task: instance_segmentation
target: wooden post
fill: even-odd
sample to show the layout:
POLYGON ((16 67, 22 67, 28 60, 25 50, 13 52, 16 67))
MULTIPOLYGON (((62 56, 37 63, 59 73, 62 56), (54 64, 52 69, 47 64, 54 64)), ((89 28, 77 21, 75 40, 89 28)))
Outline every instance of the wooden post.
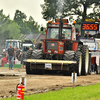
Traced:
POLYGON ((75 78, 75 72, 74 70, 73 77, 73 88, 74 90, 75 78))
POLYGON ((22 83, 24 86, 24 79, 25 77, 23 75, 22 79, 22 83))

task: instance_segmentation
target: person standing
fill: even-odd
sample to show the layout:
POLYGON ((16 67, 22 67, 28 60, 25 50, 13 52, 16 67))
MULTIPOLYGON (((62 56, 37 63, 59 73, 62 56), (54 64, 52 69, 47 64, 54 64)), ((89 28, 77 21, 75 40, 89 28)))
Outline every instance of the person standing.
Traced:
POLYGON ((13 62, 14 56, 16 60, 16 54, 14 48, 12 48, 12 45, 10 45, 7 51, 7 55, 9 60, 9 70, 12 69, 13 71, 13 62))
POLYGON ((76 35, 76 40, 79 40, 81 37, 79 30, 76 35))
POLYGON ((90 35, 88 30, 86 34, 84 37, 87 38, 93 38, 91 34, 90 35))
POLYGON ((16 55, 17 59, 20 60, 21 54, 20 50, 18 49, 20 48, 17 48, 16 55))

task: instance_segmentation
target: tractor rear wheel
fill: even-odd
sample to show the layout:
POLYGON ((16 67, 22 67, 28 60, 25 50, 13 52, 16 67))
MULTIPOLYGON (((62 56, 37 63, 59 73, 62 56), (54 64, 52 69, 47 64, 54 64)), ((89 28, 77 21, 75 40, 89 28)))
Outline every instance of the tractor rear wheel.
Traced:
POLYGON ((87 45, 83 45, 81 49, 82 55, 82 75, 87 75, 89 72, 89 53, 88 46, 87 45))
POLYGON ((77 63, 75 66, 75 71, 79 77, 81 75, 82 67, 82 53, 80 51, 76 51, 74 60, 78 62, 77 63))
POLYGON ((32 53, 32 59, 42 59, 43 58, 43 54, 42 49, 34 49, 34 51, 32 53))
POLYGON ((28 50, 26 53, 26 59, 31 59, 32 54, 32 50, 28 50))

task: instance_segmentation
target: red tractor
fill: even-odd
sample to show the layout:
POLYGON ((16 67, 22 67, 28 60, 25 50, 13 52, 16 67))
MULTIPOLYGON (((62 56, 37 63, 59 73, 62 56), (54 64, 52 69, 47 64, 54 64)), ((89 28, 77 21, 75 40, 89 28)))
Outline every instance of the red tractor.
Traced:
POLYGON ((27 59, 23 61, 27 62, 26 63, 26 73, 28 74, 32 74, 36 73, 41 74, 39 73, 43 74, 46 70, 56 71, 60 71, 64 74, 62 75, 72 75, 70 74, 74 71, 73 70, 78 74, 76 75, 87 75, 89 72, 89 52, 88 47, 87 45, 83 45, 83 43, 74 39, 75 35, 75 29, 73 25, 69 24, 67 19, 55 19, 55 22, 50 22, 47 24, 46 35, 45 33, 45 38, 46 39, 42 40, 42 48, 40 44, 39 44, 40 46, 32 51, 28 51, 27 54, 27 59))

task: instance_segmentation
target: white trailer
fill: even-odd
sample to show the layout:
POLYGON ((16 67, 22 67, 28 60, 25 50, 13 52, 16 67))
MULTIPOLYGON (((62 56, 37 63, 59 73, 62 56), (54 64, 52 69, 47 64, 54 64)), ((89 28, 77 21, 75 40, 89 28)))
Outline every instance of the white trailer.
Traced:
POLYGON ((96 63, 97 64, 97 68, 96 72, 99 73, 100 73, 100 22, 85 22, 81 24, 81 32, 89 31, 89 35, 90 34, 94 37, 92 38, 81 38, 80 41, 82 41, 84 45, 88 45, 89 49, 89 54, 91 55, 91 59, 90 60, 91 64, 96 63))

